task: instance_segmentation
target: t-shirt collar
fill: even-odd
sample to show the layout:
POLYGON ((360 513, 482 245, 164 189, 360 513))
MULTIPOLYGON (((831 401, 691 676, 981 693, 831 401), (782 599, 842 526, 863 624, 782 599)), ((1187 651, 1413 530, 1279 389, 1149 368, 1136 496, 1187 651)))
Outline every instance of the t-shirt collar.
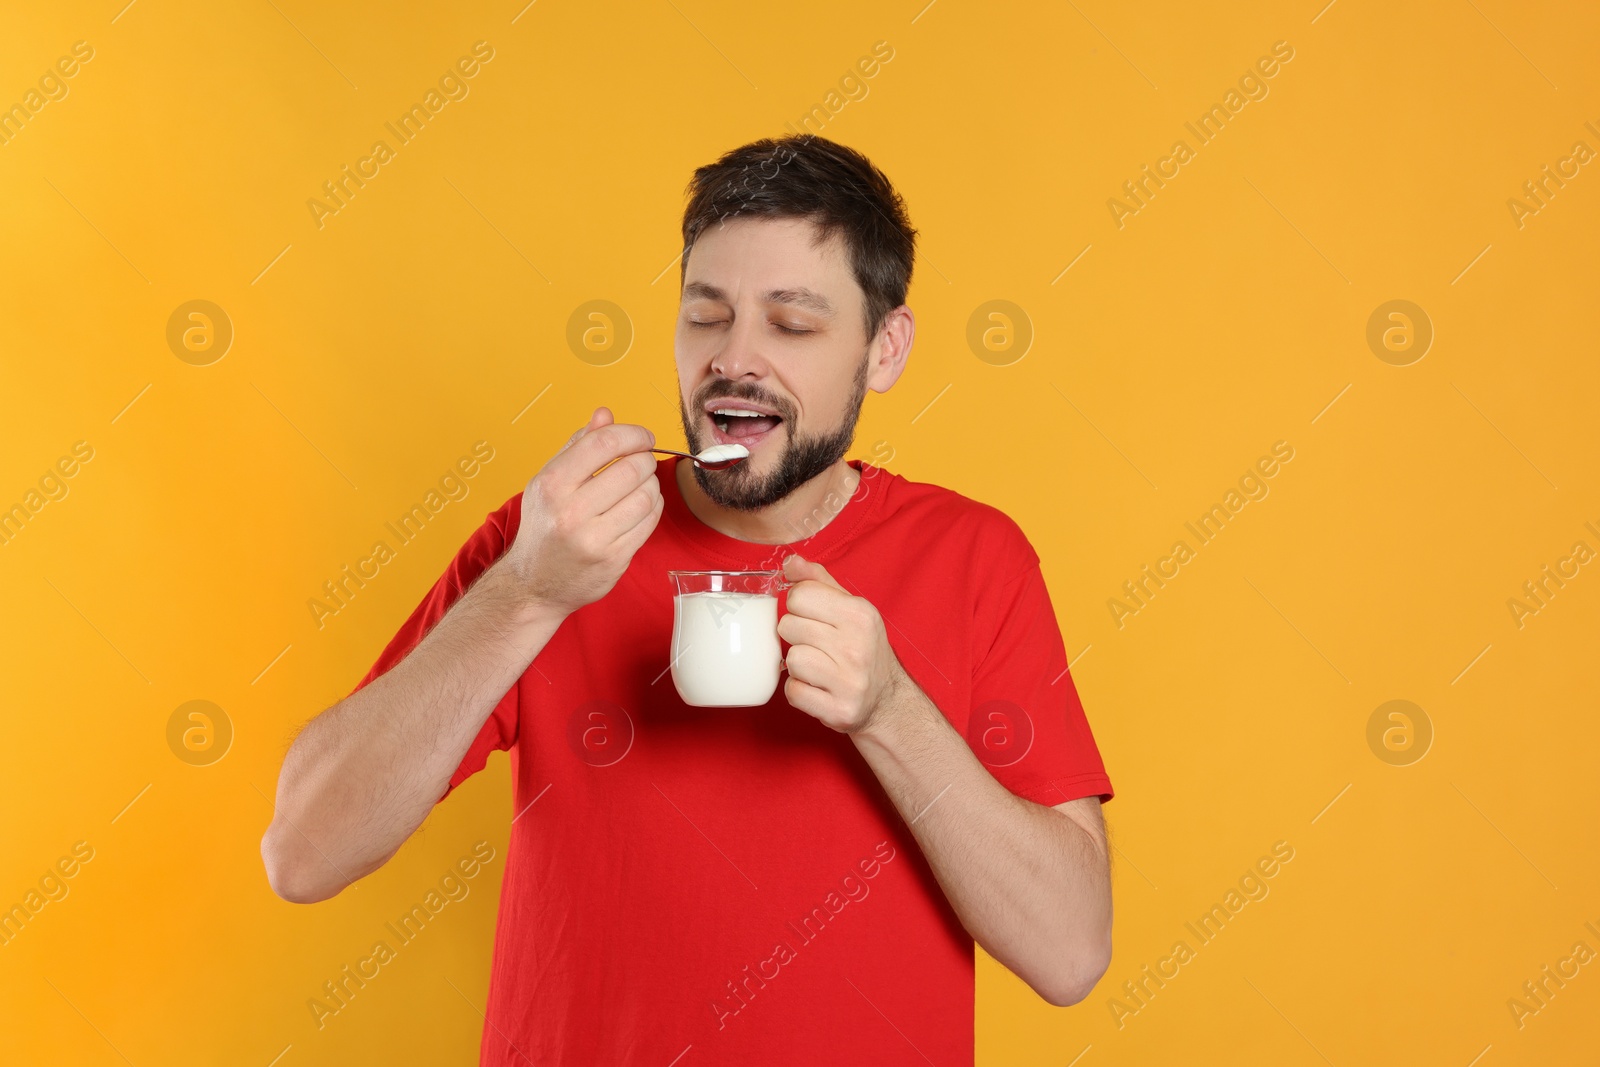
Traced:
POLYGON ((860 459, 847 460, 848 465, 862 475, 852 496, 827 523, 817 530, 816 523, 801 523, 800 538, 784 545, 772 545, 749 542, 727 535, 703 523, 689 508, 678 487, 675 467, 681 457, 668 457, 659 461, 657 474, 661 483, 666 523, 671 530, 701 554, 728 565, 728 569, 780 569, 785 556, 795 551, 806 558, 823 563, 867 523, 884 495, 880 476, 887 473, 860 459), (816 531, 806 537, 806 528, 816 531))

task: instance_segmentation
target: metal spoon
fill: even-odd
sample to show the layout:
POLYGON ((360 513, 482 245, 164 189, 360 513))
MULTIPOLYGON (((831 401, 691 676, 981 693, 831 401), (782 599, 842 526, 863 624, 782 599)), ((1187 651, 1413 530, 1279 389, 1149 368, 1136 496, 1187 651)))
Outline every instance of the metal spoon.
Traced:
POLYGON ((709 470, 721 470, 732 466, 749 457, 732 457, 720 460, 703 461, 695 455, 684 452, 653 447, 650 451, 689 459, 702 469, 709 470))

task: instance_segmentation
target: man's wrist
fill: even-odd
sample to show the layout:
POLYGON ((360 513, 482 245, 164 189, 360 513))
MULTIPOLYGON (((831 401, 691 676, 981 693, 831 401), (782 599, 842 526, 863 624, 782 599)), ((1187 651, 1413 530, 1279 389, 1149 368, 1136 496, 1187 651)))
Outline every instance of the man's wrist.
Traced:
POLYGON ((484 587, 483 595, 492 605, 492 610, 501 615, 517 630, 543 633, 546 637, 560 626, 567 614, 564 609, 548 604, 529 592, 526 585, 517 574, 507 556, 502 556, 485 572, 479 584, 484 587))
POLYGON ((869 743, 883 749, 897 750, 904 741, 908 730, 915 730, 926 725, 930 715, 940 715, 913 680, 901 669, 893 673, 874 709, 863 726, 852 735, 858 744, 869 743))

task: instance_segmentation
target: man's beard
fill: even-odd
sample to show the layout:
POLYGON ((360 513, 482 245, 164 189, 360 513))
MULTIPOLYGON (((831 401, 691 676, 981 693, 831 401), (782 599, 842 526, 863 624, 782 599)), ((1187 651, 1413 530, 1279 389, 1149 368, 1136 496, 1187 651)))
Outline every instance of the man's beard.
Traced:
MULTIPOLYGON (((776 404, 757 389, 727 380, 715 383, 711 396, 702 398, 696 409, 701 411, 709 399, 740 399, 774 408, 783 415, 782 429, 788 435, 777 467, 764 476, 755 475, 748 459, 720 471, 708 471, 694 464, 693 474, 702 491, 718 506, 745 511, 760 510, 778 502, 840 460, 852 444, 854 432, 866 390, 869 362, 864 356, 853 382, 852 397, 846 406, 844 418, 839 427, 825 435, 795 437, 789 406, 776 404)), ((696 419, 691 419, 680 393, 680 411, 690 452, 696 455, 705 449, 696 419)))

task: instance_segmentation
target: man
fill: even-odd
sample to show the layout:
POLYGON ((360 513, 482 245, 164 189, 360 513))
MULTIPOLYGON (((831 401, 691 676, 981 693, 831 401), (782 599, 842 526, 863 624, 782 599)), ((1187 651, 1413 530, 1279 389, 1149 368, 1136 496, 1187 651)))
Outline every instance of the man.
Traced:
POLYGON ((481 1055, 484 1064, 972 1063, 974 939, 1055 1006, 1083 1000, 1110 962, 1112 909, 1102 803, 1113 794, 1072 681, 1037 556, 1018 526, 997 509, 845 456, 866 390, 885 393, 903 372, 915 329, 906 300, 916 236, 889 181, 860 154, 818 137, 752 143, 695 172, 686 213, 676 356, 682 420, 690 450, 742 442, 750 458, 721 472, 651 455, 655 435, 600 408, 519 493, 487 517, 353 693, 306 725, 287 754, 263 853, 273 890, 292 902, 322 901, 385 863, 437 804, 499 749, 510 751, 514 801, 481 1055), (687 707, 665 676, 674 612, 667 571, 781 568, 791 584, 779 628, 789 675, 763 708, 687 707))

